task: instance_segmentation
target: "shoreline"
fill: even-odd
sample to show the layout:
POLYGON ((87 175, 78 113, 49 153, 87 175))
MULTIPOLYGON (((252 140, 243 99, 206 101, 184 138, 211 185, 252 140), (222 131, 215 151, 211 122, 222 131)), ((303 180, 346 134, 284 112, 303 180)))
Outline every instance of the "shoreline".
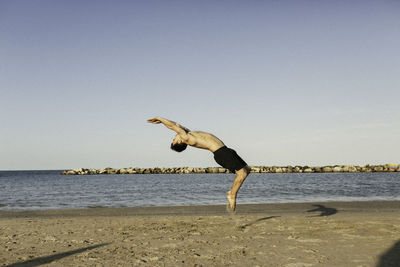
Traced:
MULTIPOLYGON (((187 206, 148 206, 126 207, 92 207, 84 208, 62 209, 34 210, 0 210, 0 218, 51 217, 55 217, 60 216, 64 217, 73 216, 161 216, 216 216, 233 215, 226 211, 226 205, 189 205, 187 206)), ((238 204, 235 213, 237 215, 252 215, 268 213, 295 213, 301 210, 309 208, 318 205, 333 207, 338 211, 345 212, 360 212, 381 210, 387 211, 400 210, 400 201, 394 200, 383 200, 373 201, 335 201, 303 202, 274 203, 244 204, 238 204)))
POLYGON ((50 265, 48 266, 94 266, 98 267, 117 266, 259 266, 307 267, 320 266, 332 267, 341 266, 365 266, 384 267, 400 265, 400 201, 371 201, 369 202, 324 202, 302 203, 252 204, 239 204, 237 214, 226 213, 224 205, 208 206, 141 207, 127 208, 93 208, 70 210, 24 211, 0 211, 0 266, 5 267, 50 265))

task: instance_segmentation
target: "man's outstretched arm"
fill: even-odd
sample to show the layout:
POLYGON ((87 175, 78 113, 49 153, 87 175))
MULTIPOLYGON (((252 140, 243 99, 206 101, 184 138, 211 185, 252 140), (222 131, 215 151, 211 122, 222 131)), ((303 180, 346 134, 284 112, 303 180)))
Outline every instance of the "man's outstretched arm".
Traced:
POLYGON ((185 136, 190 130, 173 121, 171 121, 167 119, 159 117, 153 117, 155 118, 148 119, 147 122, 155 124, 159 124, 162 123, 168 128, 172 130, 181 135, 183 135, 185 136))

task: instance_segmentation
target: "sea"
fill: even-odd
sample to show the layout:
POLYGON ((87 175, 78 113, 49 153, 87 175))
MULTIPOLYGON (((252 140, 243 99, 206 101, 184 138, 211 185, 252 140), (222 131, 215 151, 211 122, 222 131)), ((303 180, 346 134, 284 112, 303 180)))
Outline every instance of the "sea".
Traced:
MULTIPOLYGON (((226 192, 230 189, 234 178, 234 174, 155 174, 113 175, 87 175, 71 176, 61 175, 61 170, 53 170, 41 171, 0 171, 0 210, 40 210, 103 207, 167 206, 215 205, 226 204, 226 192)), ((400 172, 379 173, 316 173, 250 174, 240 189, 237 200, 238 204, 265 203, 316 202, 347 201, 377 201, 400 200, 400 172)))

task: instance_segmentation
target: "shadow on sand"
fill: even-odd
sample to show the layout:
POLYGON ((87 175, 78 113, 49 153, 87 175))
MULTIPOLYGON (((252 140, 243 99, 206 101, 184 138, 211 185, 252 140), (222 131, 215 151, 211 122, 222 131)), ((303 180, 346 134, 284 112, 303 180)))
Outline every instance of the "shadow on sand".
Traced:
POLYGON ((268 217, 264 217, 256 220, 245 225, 238 227, 242 230, 246 229, 246 228, 262 221, 263 221, 275 218, 282 217, 280 216, 270 216, 268 217))
POLYGON ((26 261, 5 266, 6 267, 32 267, 39 266, 45 264, 47 264, 65 257, 80 253, 97 248, 110 244, 111 243, 103 243, 105 244, 100 244, 88 247, 70 251, 53 255, 45 257, 42 257, 26 261))
POLYGON ((396 267, 400 266, 400 241, 396 242, 391 248, 381 255, 378 264, 375 266, 378 267, 396 267))
POLYGON ((309 212, 322 212, 318 215, 312 216, 310 217, 313 217, 330 216, 336 214, 338 212, 337 209, 333 208, 329 208, 322 205, 313 205, 314 207, 318 207, 317 208, 310 210, 306 211, 309 212))

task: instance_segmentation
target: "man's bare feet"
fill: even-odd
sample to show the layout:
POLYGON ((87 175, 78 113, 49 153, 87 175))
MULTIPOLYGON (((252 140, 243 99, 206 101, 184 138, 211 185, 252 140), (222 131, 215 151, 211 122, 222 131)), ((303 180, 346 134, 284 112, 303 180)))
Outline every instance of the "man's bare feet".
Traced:
POLYGON ((230 190, 229 192, 228 190, 227 195, 228 204, 227 207, 228 211, 233 212, 235 211, 236 205, 236 196, 232 195, 230 190))

